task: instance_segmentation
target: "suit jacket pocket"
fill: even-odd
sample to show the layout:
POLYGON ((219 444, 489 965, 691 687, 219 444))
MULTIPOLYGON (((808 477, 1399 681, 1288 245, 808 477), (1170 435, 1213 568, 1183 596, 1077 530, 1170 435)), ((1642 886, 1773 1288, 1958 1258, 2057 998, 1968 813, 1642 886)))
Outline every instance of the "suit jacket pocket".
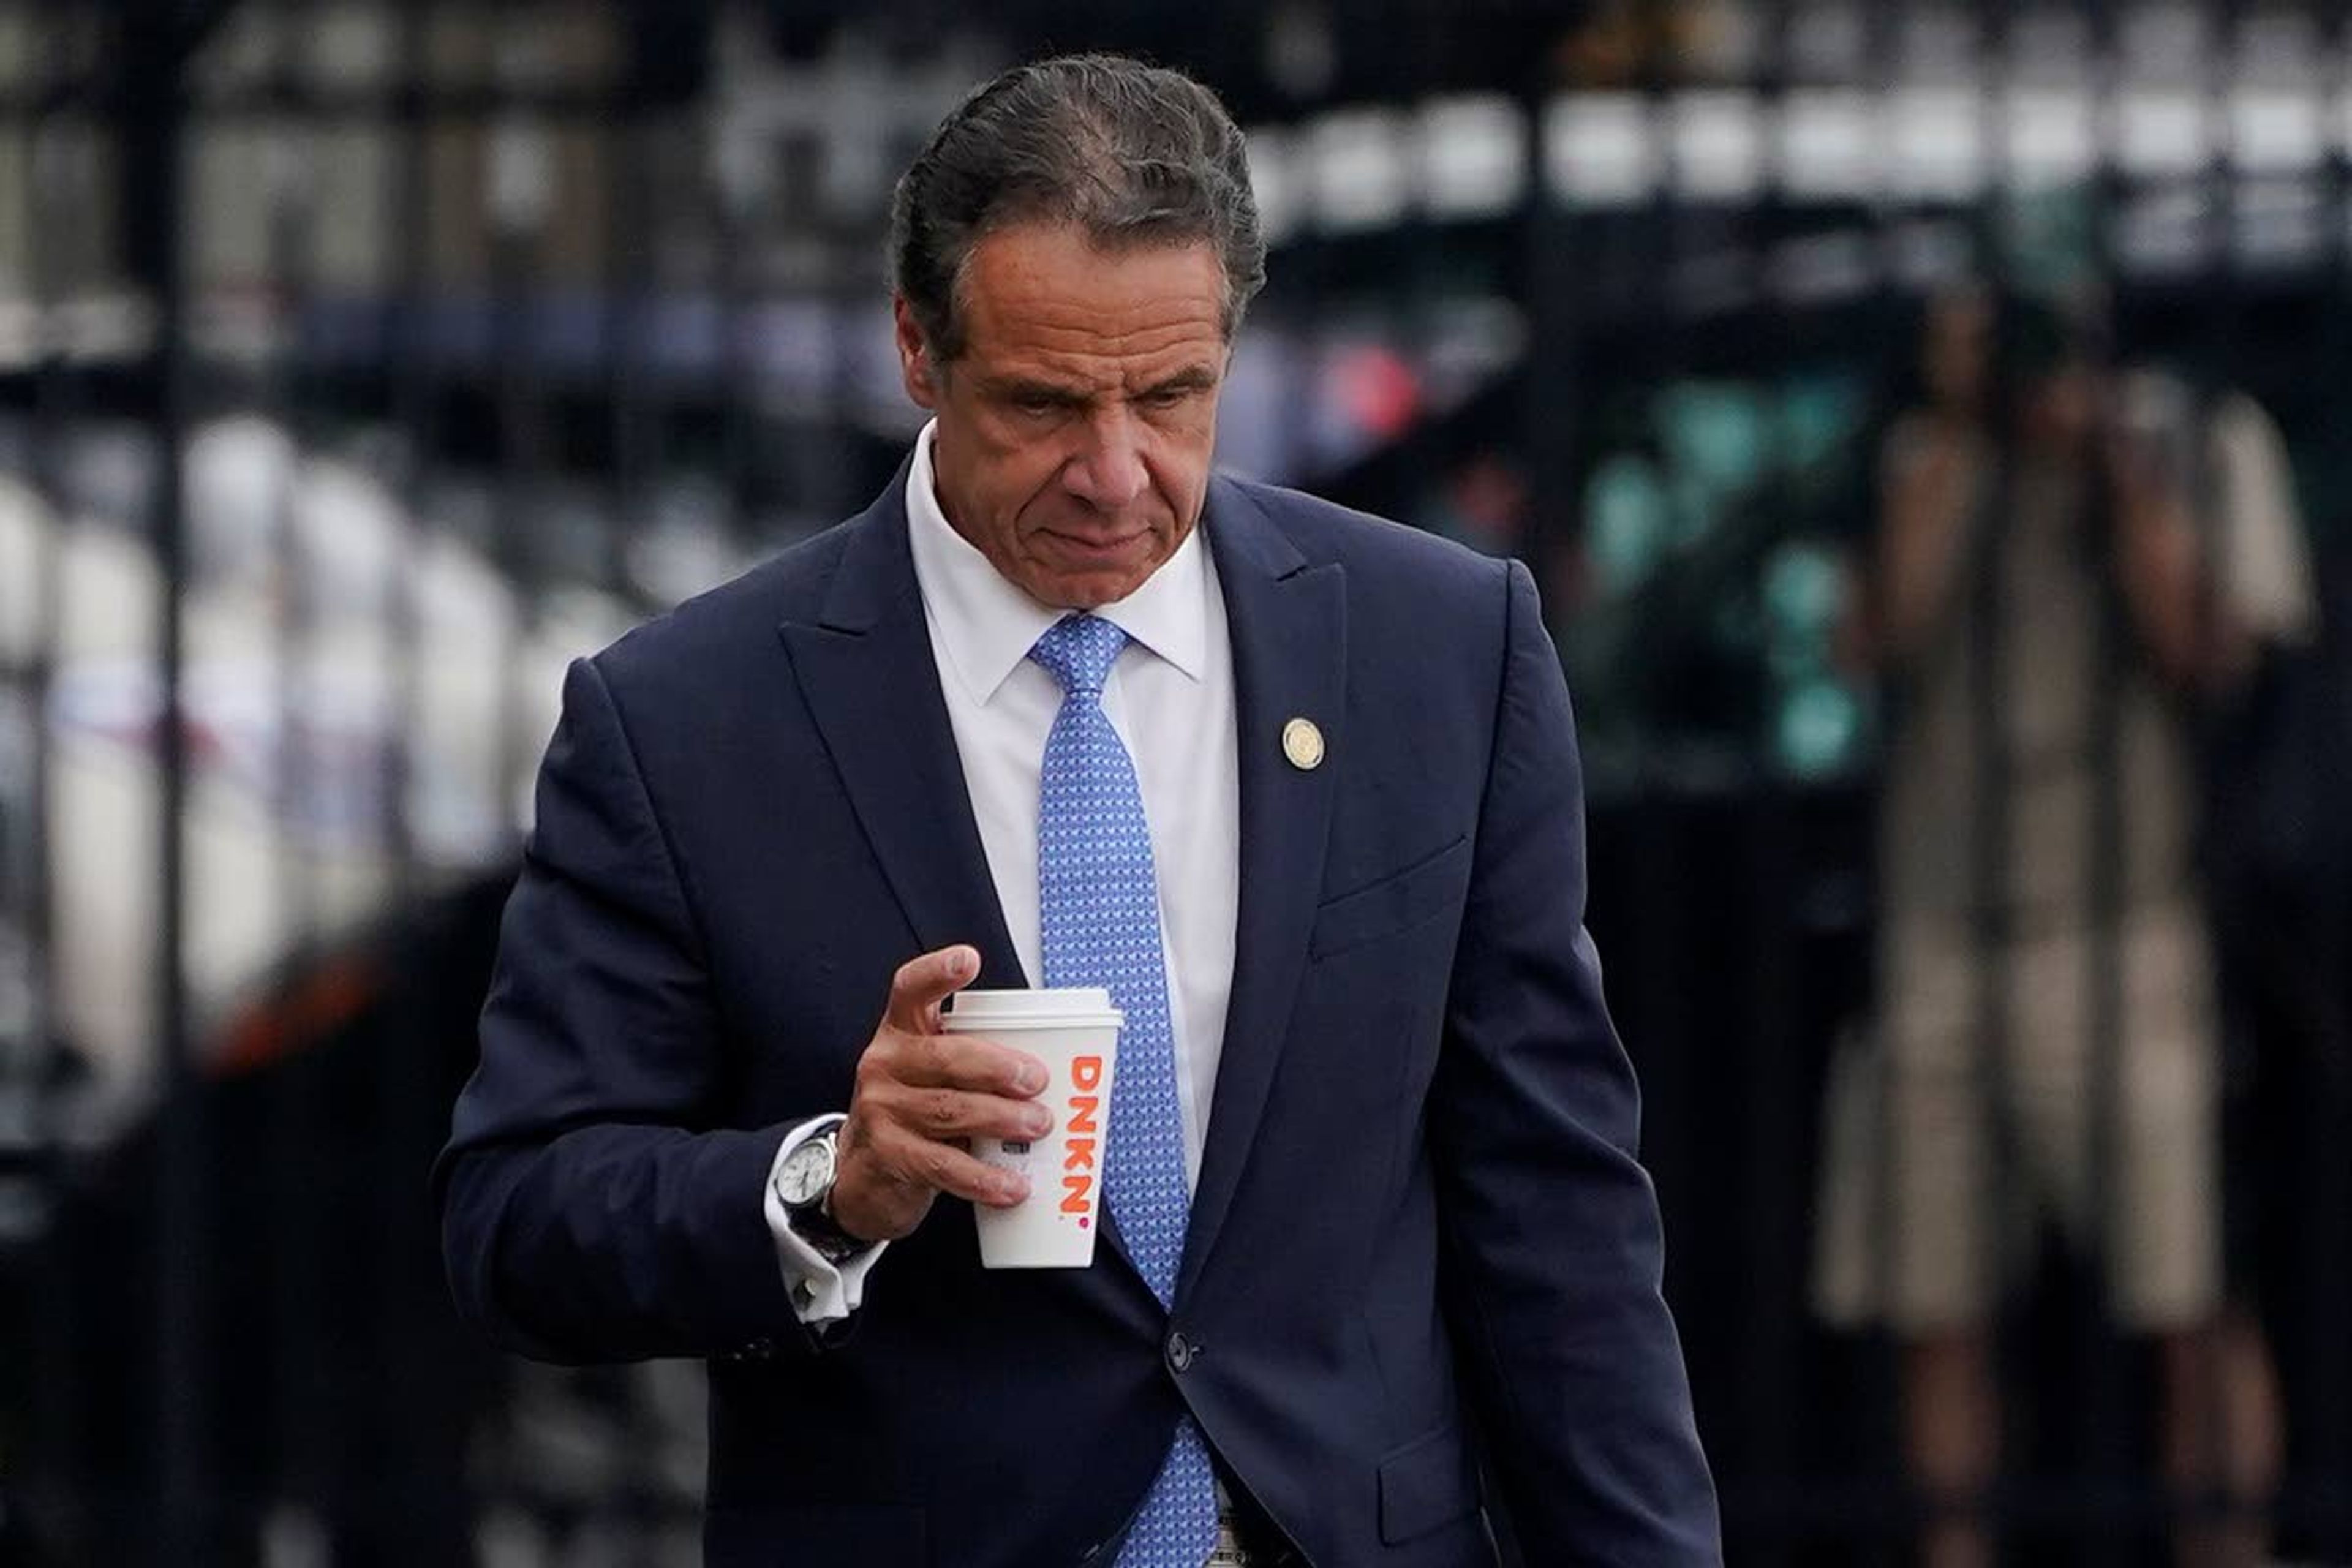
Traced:
POLYGON ((709 1508, 705 1523, 705 1568, 796 1568, 803 1564, 855 1563, 863 1568, 929 1568, 925 1511, 919 1507, 866 1504, 720 1504, 709 1508))
POLYGON ((1466 835, 1402 869, 1362 888, 1325 902, 1318 910, 1310 937, 1310 957, 1318 959, 1407 930, 1443 910, 1460 891, 1472 846, 1466 835))
POLYGON ((1381 1460, 1378 1468, 1381 1538, 1387 1545, 1402 1544, 1471 1513, 1477 1505, 1477 1483, 1465 1435, 1459 1428, 1448 1425, 1395 1450, 1381 1460))

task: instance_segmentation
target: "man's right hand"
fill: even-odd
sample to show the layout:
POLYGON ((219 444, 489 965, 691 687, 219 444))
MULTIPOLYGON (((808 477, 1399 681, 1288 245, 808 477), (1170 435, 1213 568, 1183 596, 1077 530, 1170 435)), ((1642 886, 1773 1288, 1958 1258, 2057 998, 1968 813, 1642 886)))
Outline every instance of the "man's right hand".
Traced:
POLYGON ((832 1221, 855 1237, 869 1241, 894 1240, 913 1231, 942 1192, 994 1207, 1011 1207, 1027 1195, 1027 1183, 1016 1173, 986 1166, 968 1152, 972 1136, 1031 1141, 1052 1130, 1052 1115, 1035 1098, 1046 1087, 1046 1070, 1035 1058, 989 1041, 940 1032, 940 1004, 978 974, 978 952, 961 944, 918 956, 896 972, 883 1020, 860 1059, 846 1119, 838 1136, 836 1177, 829 1203, 832 1221))

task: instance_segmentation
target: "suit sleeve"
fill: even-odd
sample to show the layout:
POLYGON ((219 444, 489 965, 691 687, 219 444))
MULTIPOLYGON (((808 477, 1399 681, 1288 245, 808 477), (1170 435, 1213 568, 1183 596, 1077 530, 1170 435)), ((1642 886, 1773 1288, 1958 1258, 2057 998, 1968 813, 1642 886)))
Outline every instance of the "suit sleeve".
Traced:
POLYGON ((1637 1159, 1639 1093, 1603 1002, 1597 954, 1582 923, 1586 884, 1581 785, 1568 693, 1526 569, 1513 563, 1507 574, 1504 668, 1471 887, 1448 1004, 1446 1048, 1433 1096, 1431 1135, 1444 1208, 1447 1309, 1503 1510, 1530 1562, 1685 1568, 1721 1562, 1716 1499, 1697 1436, 1678 1337, 1663 1297, 1661 1224, 1653 1189, 1637 1159))
POLYGON ((500 1343, 540 1359, 572 1363, 767 1351, 772 1334, 798 1332, 763 1208, 764 1181, 786 1129, 733 1130, 719 1124, 720 1032, 700 936, 611 692, 596 664, 579 660, 566 675, 562 714, 538 777, 535 825, 505 918, 493 979, 480 1024, 481 1063, 455 1107, 452 1139, 435 1167, 447 1268, 460 1312, 500 1343))

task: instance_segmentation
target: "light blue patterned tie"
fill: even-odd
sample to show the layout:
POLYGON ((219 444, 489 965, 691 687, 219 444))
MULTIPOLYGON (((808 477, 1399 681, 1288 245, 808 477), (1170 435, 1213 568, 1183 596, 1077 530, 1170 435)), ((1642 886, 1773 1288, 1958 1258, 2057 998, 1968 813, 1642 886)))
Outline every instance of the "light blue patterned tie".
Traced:
MULTIPOLYGON (((1049 627, 1029 654, 1061 683, 1066 697, 1047 739, 1041 771, 1039 854, 1044 982, 1047 987, 1106 986, 1125 1016, 1115 1069, 1105 1175, 1106 1196, 1132 1260, 1164 1307, 1170 1304, 1182 1254, 1189 1209, 1182 1127, 1150 839, 1132 760, 1100 706, 1103 687, 1128 637, 1117 626, 1094 616, 1076 614, 1049 627)), ((1202 1435, 1187 1415, 1118 1556, 1118 1568, 1200 1568, 1216 1542, 1217 1507, 1213 1470, 1202 1435)))

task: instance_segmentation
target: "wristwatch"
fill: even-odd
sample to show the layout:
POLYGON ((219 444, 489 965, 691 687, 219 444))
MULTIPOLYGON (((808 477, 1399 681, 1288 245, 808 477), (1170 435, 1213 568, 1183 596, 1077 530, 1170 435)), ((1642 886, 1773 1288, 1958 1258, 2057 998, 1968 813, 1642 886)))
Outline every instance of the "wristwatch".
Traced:
POLYGON ((828 1263, 839 1263, 868 1248, 872 1243, 849 1235, 830 1215, 829 1201, 837 1173, 837 1129, 828 1129, 805 1139, 779 1163, 772 1179, 772 1190, 784 1209, 792 1233, 810 1245, 828 1263))

